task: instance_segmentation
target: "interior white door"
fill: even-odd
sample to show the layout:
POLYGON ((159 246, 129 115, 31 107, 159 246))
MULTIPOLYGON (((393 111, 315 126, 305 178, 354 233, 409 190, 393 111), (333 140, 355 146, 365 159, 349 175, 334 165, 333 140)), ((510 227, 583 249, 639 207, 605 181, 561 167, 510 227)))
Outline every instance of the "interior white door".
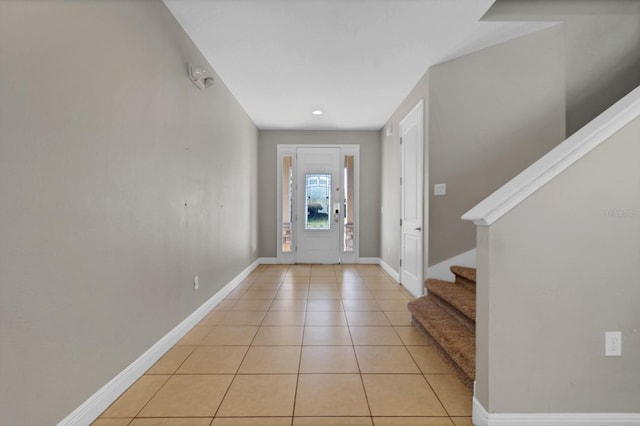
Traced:
POLYGON ((402 168, 401 183, 401 256, 400 275, 402 285, 416 297, 423 295, 424 291, 423 276, 423 164, 424 141, 423 110, 423 102, 422 101, 400 122, 402 168))
POLYGON ((296 263, 314 263, 337 264, 340 259, 340 248, 342 201, 340 187, 341 178, 340 171, 340 147, 298 147, 297 152, 297 171, 296 175, 297 195, 297 240, 296 263))

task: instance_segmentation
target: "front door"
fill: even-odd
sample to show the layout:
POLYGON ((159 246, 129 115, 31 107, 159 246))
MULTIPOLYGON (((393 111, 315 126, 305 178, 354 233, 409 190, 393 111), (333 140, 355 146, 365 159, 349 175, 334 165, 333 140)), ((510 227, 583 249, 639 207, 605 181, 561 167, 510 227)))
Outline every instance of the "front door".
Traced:
POLYGON ((400 272, 401 284, 416 297, 422 296, 424 287, 423 278, 423 164, 424 127, 423 122, 423 105, 422 101, 400 122, 402 167, 401 186, 401 259, 400 272))
POLYGON ((300 263, 316 263, 335 264, 340 262, 340 255, 341 215, 343 211, 340 168, 340 147, 298 147, 296 152, 297 162, 296 184, 297 190, 296 205, 297 227, 297 244, 296 261, 300 263))
POLYGON ((278 263, 325 263, 329 264, 342 263, 352 264, 357 262, 359 249, 358 239, 359 231, 359 145, 278 145, 277 150, 278 163, 277 168, 278 179, 277 192, 278 241, 277 256, 278 263))

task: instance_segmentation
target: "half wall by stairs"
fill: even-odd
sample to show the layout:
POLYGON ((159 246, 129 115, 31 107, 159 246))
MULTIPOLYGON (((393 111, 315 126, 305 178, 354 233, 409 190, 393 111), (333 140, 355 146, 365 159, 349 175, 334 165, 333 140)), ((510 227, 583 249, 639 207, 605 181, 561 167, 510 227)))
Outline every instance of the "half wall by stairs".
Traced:
POLYGON ((462 381, 471 391, 475 377, 475 337, 476 291, 476 269, 458 266, 453 266, 449 269, 455 274, 455 283, 434 279, 425 280, 427 295, 410 302, 408 306, 414 326, 428 339, 444 360, 452 366, 462 381))

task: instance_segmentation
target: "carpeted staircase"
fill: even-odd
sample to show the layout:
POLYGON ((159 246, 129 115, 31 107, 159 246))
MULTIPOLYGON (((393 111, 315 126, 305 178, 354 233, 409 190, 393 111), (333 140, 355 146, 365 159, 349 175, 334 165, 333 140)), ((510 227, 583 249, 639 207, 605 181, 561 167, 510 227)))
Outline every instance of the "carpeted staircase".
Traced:
POLYGON ((408 308, 412 315, 412 322, 423 335, 427 338, 440 354, 456 371, 463 382, 472 390, 475 377, 475 325, 476 303, 476 269, 458 266, 453 266, 449 269, 455 274, 455 283, 433 279, 428 279, 425 283, 427 291, 427 295, 410 302, 408 308))

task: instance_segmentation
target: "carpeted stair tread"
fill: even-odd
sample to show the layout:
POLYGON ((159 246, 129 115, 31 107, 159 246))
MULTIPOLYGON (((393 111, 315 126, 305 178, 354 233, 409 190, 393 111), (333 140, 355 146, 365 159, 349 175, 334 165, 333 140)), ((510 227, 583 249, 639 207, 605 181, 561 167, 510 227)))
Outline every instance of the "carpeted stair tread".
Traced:
POLYGON ((476 284, 476 268, 465 267, 461 266, 451 266, 450 270, 456 277, 456 283, 474 285, 476 284))
POLYGON ((472 384, 475 377, 475 332, 467 328, 430 297, 425 296, 408 303, 408 307, 419 330, 427 333, 430 338, 435 342, 438 350, 446 355, 445 359, 453 363, 457 371, 467 377, 462 377, 467 385, 472 384))
POLYGON ((459 311, 463 315, 473 322, 475 323, 476 315, 476 296, 475 292, 467 286, 462 286, 451 282, 434 279, 429 279, 425 282, 428 293, 432 293, 459 311))

